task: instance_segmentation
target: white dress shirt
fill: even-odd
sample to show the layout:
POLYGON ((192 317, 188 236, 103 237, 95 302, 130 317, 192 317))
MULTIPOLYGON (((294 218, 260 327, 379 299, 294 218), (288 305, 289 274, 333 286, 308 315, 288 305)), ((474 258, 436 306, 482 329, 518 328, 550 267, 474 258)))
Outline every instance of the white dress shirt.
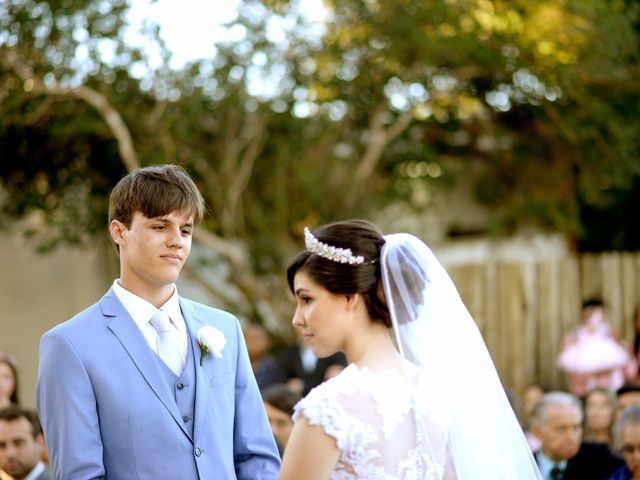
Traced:
POLYGON ((318 362, 318 358, 310 347, 306 345, 300 347, 300 355, 303 368, 305 372, 310 373, 314 371, 318 362))
POLYGON ((555 462, 547 457, 540 450, 537 454, 538 460, 538 464, 541 475, 544 480, 551 480, 551 472, 556 464, 563 472, 566 468, 567 464, 567 459, 559 462, 555 462))
MULTIPOLYGON (((113 284, 113 290, 116 295, 143 334, 151 349, 157 354, 157 347, 156 342, 158 334, 156 330, 150 323, 150 319, 158 310, 156 307, 144 299, 130 292, 122 287, 119 283, 119 279, 116 279, 113 284)), ((188 352, 188 338, 185 321, 182 315, 179 303, 178 291, 176 286, 173 294, 170 299, 159 308, 168 314, 172 323, 180 334, 179 346, 183 361, 182 368, 186 364, 188 352)))
POLYGON ((39 461, 35 467, 32 470, 24 479, 25 480, 36 480, 45 470, 45 466, 43 462, 39 461))

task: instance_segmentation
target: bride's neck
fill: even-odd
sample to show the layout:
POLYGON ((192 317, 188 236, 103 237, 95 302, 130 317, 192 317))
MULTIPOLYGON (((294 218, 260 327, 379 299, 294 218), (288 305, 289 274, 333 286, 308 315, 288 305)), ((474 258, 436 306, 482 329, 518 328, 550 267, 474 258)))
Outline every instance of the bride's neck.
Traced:
POLYGON ((373 370, 393 368, 399 366, 401 362, 401 358, 391 339, 388 329, 380 323, 370 323, 369 325, 353 333, 345 349, 346 356, 349 363, 354 363, 360 367, 366 367, 373 370))

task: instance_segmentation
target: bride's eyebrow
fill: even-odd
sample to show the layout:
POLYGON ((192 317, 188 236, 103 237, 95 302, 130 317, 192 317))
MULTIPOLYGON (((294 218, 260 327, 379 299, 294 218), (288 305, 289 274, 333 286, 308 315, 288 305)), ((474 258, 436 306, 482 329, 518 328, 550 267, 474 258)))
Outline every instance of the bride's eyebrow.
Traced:
POLYGON ((295 291, 295 295, 298 296, 302 293, 308 291, 306 288, 302 287, 295 291))

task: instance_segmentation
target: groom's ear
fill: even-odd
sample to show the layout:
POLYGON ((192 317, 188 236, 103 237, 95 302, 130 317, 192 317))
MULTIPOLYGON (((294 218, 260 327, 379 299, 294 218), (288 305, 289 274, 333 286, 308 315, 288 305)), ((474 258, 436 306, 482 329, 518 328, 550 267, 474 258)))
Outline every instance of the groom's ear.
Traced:
POLYGON ((124 231, 126 230, 126 226, 118 220, 113 219, 109 225, 109 232, 113 241, 118 247, 124 244, 124 231))

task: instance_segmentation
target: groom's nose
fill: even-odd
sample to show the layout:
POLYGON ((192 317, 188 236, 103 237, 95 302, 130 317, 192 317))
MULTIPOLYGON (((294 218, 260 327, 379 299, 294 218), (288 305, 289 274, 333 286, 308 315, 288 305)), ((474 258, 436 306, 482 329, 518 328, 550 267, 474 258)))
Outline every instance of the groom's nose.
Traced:
POLYGON ((167 244, 173 246, 182 246, 182 245, 185 241, 185 237, 184 237, 180 228, 175 229, 171 228, 167 238, 167 244))

